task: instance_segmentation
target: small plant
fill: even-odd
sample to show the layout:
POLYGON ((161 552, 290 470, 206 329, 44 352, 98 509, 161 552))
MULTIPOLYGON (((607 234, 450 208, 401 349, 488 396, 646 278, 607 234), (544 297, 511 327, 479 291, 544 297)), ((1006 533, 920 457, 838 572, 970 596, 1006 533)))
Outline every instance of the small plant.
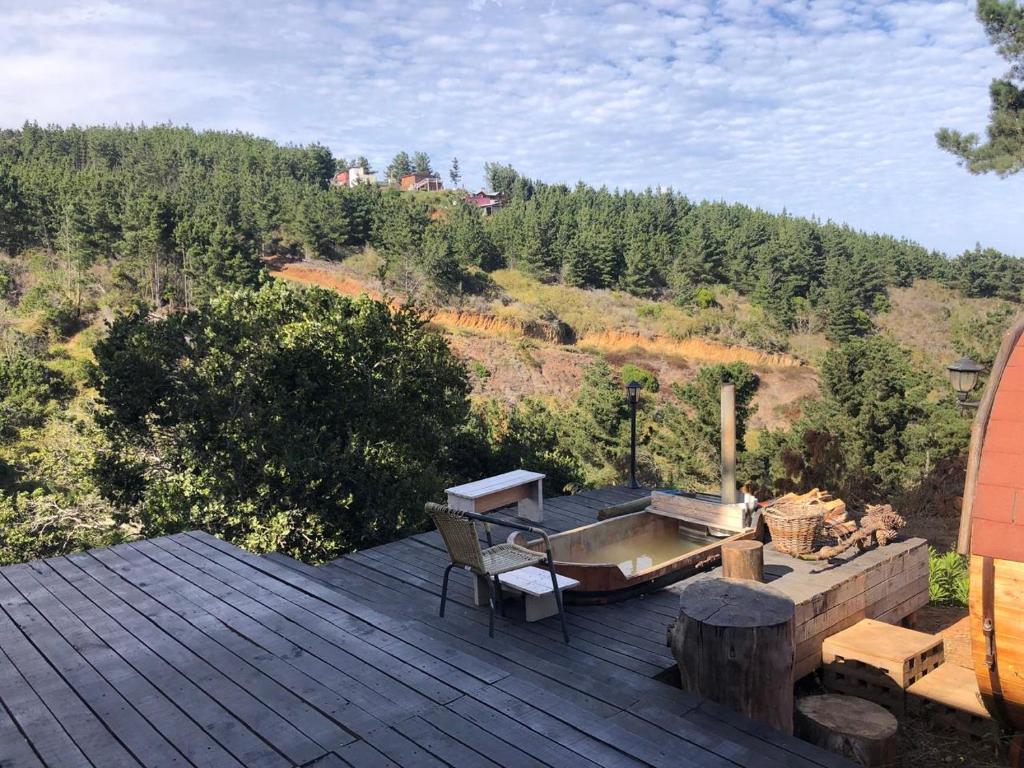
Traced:
POLYGON ((638 306, 636 311, 638 316, 644 318, 656 319, 661 317, 663 313, 663 305, 656 303, 651 303, 638 306))
POLYGON ((485 379, 490 377, 491 373, 485 365, 479 361, 474 360, 471 361, 469 366, 473 374, 480 379, 485 379))
POLYGON ((706 286, 701 286, 695 292, 693 298, 693 303, 700 309, 705 309, 718 308, 721 306, 717 299, 715 292, 710 288, 706 286))
POLYGON ((934 548, 929 548, 929 596, 931 604, 966 607, 968 603, 969 585, 969 574, 966 559, 954 550, 940 555, 934 548))
POLYGON ((654 393, 658 392, 660 388, 659 382, 656 376, 653 372, 630 363, 625 363, 620 370, 621 381, 625 384, 631 381, 635 381, 639 383, 643 389, 649 392, 654 393))

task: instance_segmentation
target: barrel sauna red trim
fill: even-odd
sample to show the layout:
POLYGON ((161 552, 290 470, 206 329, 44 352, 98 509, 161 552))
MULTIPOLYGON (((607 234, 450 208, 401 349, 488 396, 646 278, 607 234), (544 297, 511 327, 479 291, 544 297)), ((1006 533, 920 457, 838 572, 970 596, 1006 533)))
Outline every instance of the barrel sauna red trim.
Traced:
POLYGON ((1006 334, 973 424, 960 531, 960 552, 970 555, 970 605, 973 666, 983 700, 992 715, 1012 729, 1024 730, 1024 320, 1006 334))

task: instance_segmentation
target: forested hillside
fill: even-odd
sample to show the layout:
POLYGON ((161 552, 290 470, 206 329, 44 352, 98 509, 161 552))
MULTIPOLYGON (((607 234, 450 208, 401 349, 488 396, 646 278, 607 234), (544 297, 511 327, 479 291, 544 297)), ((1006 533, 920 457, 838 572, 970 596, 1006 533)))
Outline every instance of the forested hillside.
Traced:
MULTIPOLYGON (((745 420, 766 374, 755 362, 687 363, 687 376, 663 383, 644 359, 615 357, 599 346, 587 347, 580 386, 569 398, 468 396, 489 372, 484 361, 460 359, 424 320, 438 310, 499 312, 530 305, 517 358, 531 365, 530 344, 570 347, 589 330, 623 331, 605 309, 631 313, 630 331, 676 341, 697 337, 802 359, 821 376, 821 396, 794 405, 788 422, 749 435, 741 458, 745 481, 762 495, 817 484, 857 500, 894 499, 906 510, 925 509, 956 486, 968 421, 957 412, 927 340, 910 336, 894 317, 913 308, 914 285, 943 286, 964 309, 942 346, 985 357, 1023 298, 1024 262, 982 246, 953 258, 905 240, 719 202, 695 202, 674 191, 623 191, 543 184, 499 163, 487 166, 488 183, 508 204, 489 217, 468 206, 461 192, 406 193, 373 185, 336 188, 327 184, 339 163, 324 146, 290 147, 242 134, 192 131, 186 128, 40 128, 0 131, 0 562, 129 537, 201 526, 258 550, 278 548, 312 560, 393 537, 422 524, 419 504, 453 482, 528 464, 548 473, 550 491, 619 481, 628 451, 628 415, 620 387, 626 379, 642 380, 641 467, 644 483, 692 488, 713 486, 717 478, 715 392, 724 376, 737 382, 745 420), (346 264, 387 303, 273 284, 267 266, 306 257, 346 264), (971 300, 990 302, 975 313, 971 300)), ((684 348, 661 344, 669 363, 684 348)))

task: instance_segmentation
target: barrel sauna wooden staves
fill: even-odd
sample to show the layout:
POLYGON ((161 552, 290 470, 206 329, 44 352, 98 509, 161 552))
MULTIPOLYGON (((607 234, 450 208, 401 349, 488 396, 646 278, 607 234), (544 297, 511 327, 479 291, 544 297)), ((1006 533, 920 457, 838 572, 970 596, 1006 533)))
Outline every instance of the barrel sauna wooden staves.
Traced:
POLYGON ((982 697, 992 715, 1009 728, 1024 732, 1024 324, 1022 320, 1005 337, 974 420, 964 496, 959 546, 961 552, 970 555, 970 606, 973 665, 982 697))

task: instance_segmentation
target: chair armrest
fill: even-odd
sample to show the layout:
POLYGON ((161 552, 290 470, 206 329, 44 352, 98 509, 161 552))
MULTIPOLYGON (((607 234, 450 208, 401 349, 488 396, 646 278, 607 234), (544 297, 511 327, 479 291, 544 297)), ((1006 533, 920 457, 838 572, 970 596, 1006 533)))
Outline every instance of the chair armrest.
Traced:
MULTIPOLYGON (((551 550, 550 541, 547 533, 541 529, 536 527, 514 522, 503 520, 497 520, 490 516, 477 513, 458 511, 458 513, 468 519, 481 522, 487 524, 497 525, 513 529, 538 535, 543 539, 545 545, 545 549, 550 558, 551 550)), ((428 509, 449 509, 444 505, 430 502, 426 505, 428 509)))

